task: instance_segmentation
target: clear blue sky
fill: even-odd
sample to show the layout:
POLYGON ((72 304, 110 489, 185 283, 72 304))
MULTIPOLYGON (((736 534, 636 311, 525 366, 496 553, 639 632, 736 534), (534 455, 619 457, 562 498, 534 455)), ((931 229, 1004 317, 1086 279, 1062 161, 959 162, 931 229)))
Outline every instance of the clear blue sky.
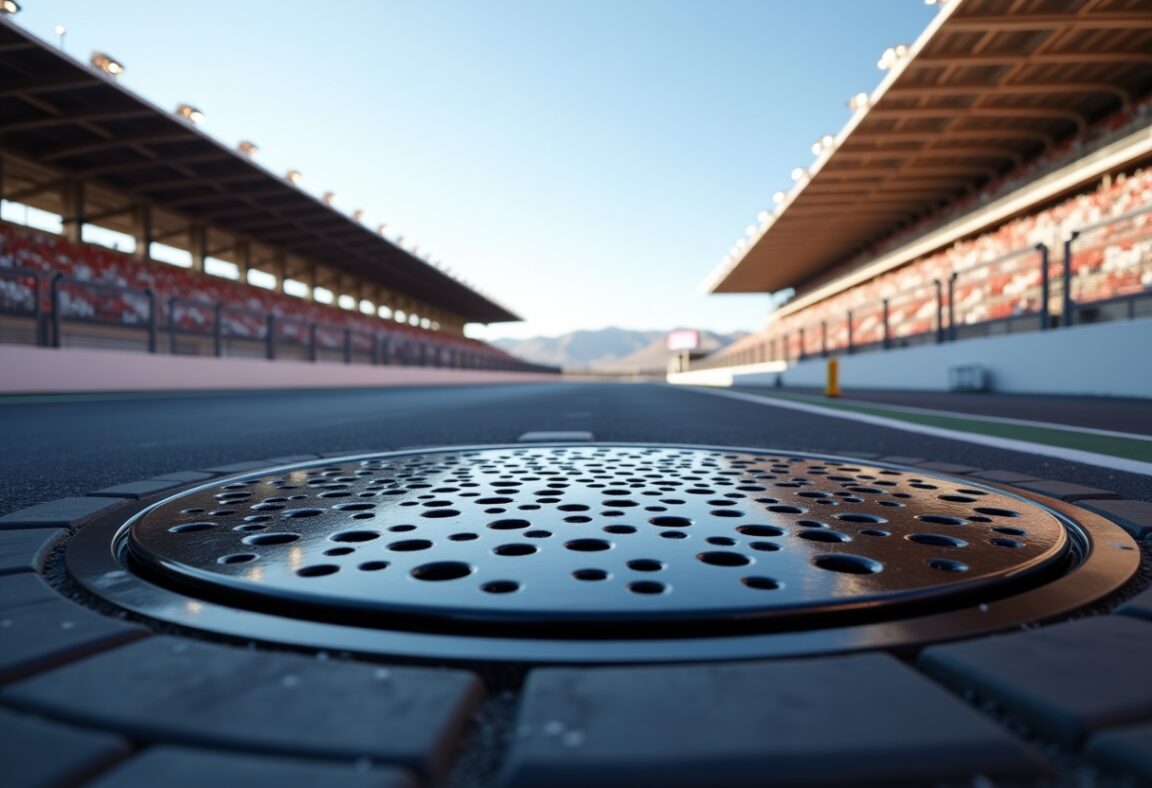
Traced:
POLYGON ((82 60, 99 48, 126 64, 123 84, 166 109, 187 101, 205 112, 204 130, 230 145, 247 138, 259 144, 261 162, 278 172, 297 167, 311 192, 335 191, 341 210, 365 209, 370 224, 387 223, 524 318, 524 323, 491 326, 482 337, 521 336, 614 325, 639 328, 757 329, 768 312, 767 296, 703 296, 698 287, 777 190, 789 188, 791 168, 812 162, 811 144, 824 133, 837 131, 849 118, 848 97, 873 88, 883 76, 874 63, 885 47, 914 40, 936 11, 921 0, 234 0, 209 4, 144 0, 24 0, 19 24, 50 41, 56 24, 66 26, 65 49, 82 60))

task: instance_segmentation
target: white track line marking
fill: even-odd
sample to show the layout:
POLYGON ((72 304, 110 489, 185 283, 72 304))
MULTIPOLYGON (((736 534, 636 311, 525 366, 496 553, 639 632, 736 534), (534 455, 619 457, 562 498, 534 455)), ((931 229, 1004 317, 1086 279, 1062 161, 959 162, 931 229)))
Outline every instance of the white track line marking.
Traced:
MULTIPOLYGON (((684 388, 701 394, 725 397, 772 407, 777 407, 870 424, 892 429, 1044 456, 1138 474, 1152 475, 1152 463, 1069 448, 929 426, 884 417, 729 391, 698 388, 684 388)), ((981 421, 975 418, 968 417, 971 421, 981 421)))
POLYGON ((899 405, 848 398, 843 398, 842 402, 849 403, 863 407, 873 407, 879 410, 886 410, 975 421, 990 422, 1029 427, 1036 427, 1073 433, 1079 433, 1134 440, 1152 442, 1152 435, 1126 432, 1047 422, 977 414, 972 414, 946 410, 899 405))

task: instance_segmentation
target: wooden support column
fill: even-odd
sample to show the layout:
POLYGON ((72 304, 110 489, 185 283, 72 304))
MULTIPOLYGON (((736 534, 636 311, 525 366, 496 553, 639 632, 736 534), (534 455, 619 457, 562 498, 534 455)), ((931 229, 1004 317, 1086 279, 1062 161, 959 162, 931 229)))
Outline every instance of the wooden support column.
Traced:
POLYGON ((85 185, 83 181, 77 180, 65 182, 62 192, 63 214, 63 236, 74 243, 81 243, 85 221, 85 185))
POLYGON ((280 293, 284 293, 285 282, 289 277, 289 268, 287 255, 281 252, 279 252, 273 255, 271 263, 274 274, 277 280, 276 287, 276 291, 280 293))
POLYGON ((238 270, 240 282, 248 283, 249 279, 249 273, 252 267, 251 248, 250 243, 238 241, 234 243, 233 250, 238 270))
POLYGON ((151 206, 146 204, 134 206, 132 213, 132 227, 136 246, 134 255, 137 259, 146 260, 151 258, 150 252, 153 239, 153 219, 151 206))
POLYGON ((205 271, 205 263, 207 256, 207 228, 202 225, 194 225, 189 228, 188 235, 188 241, 192 262, 191 269, 201 273, 205 271))

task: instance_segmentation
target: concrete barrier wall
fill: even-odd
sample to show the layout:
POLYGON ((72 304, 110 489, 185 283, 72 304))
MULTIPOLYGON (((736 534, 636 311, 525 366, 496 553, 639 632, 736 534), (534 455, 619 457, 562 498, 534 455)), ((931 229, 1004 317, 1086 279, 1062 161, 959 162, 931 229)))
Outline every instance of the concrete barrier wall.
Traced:
MULTIPOLYGON (((1137 397, 1152 398, 1152 319, 1140 319, 969 340, 839 357, 842 389, 863 388, 947 391, 950 368, 977 364, 988 371, 991 389, 997 392, 1137 397)), ((783 371, 756 369, 762 365, 684 373, 669 376, 669 382, 696 385, 775 385, 779 376, 783 386, 821 387, 825 384, 826 361, 818 358, 788 365, 783 371)))
POLYGON ((0 394, 35 393, 211 390, 283 388, 327 388, 472 384, 489 383, 561 381, 560 375, 396 366, 347 365, 343 363, 157 355, 134 352, 0 345, 0 394))

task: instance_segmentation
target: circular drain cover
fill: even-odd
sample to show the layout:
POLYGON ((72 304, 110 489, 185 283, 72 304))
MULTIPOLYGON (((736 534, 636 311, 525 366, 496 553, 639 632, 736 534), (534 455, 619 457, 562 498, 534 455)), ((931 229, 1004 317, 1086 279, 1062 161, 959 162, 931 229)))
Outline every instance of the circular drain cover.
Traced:
MULTIPOLYGON (((217 482, 172 497, 141 512, 119 531, 111 552, 119 566, 191 603, 194 612, 207 605, 343 629, 484 640, 642 641, 821 632, 945 614, 1036 589, 1068 572, 1091 552, 1088 532, 1045 506, 971 481, 835 458, 716 448, 588 444, 406 452, 313 463, 217 482)), ((145 612, 187 622, 170 598, 145 612)), ((113 571, 88 586, 102 594, 128 573, 113 571)), ((866 645, 858 633, 840 639, 866 645)), ((202 615, 190 623, 212 627, 202 615)))
POLYGON ((163 577, 268 603, 303 604, 352 613, 360 611, 511 624, 645 622, 677 618, 703 621, 717 616, 804 617, 892 603, 939 601, 1047 568, 1069 550, 1067 534, 1056 516, 1002 493, 923 475, 801 458, 688 450, 592 447, 446 452, 327 465, 214 486, 167 502, 134 523, 127 537, 130 556, 163 577))

